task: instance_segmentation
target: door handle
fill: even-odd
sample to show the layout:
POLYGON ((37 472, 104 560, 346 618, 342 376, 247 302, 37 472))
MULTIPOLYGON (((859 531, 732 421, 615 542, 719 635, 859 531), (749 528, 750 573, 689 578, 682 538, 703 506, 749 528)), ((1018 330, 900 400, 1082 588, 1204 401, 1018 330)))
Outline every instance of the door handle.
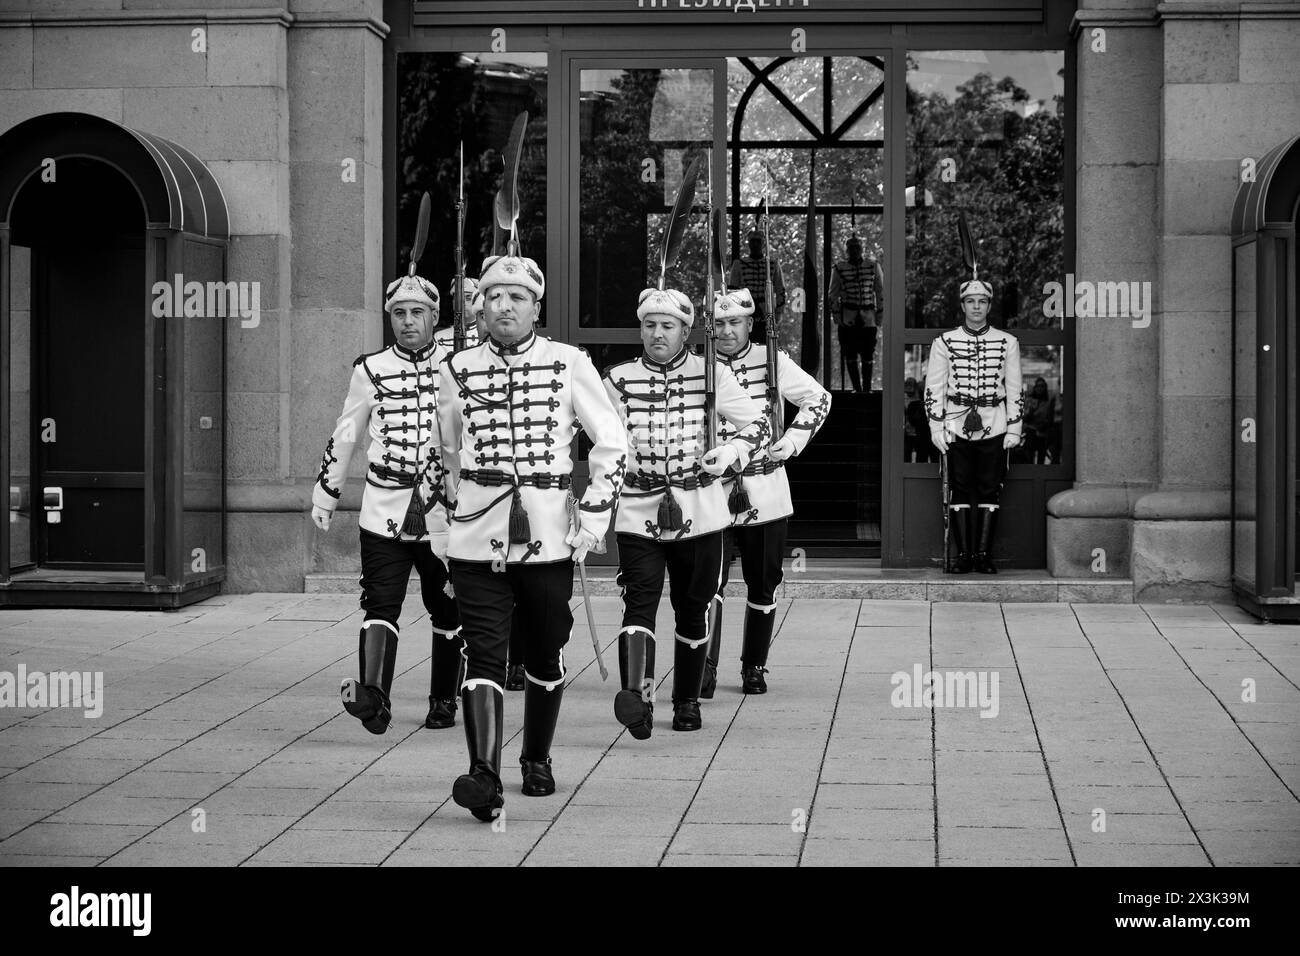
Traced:
POLYGON ((43 487, 44 510, 46 514, 47 523, 52 524, 61 523, 61 513, 64 506, 63 491, 62 487, 43 487))

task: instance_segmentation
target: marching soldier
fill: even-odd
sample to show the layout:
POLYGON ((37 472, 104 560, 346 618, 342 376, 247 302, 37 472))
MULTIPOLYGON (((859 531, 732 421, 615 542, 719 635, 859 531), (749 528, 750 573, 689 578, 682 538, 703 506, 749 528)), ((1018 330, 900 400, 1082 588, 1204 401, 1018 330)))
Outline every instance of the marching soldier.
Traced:
POLYGON ((733 464, 744 468, 771 435, 762 405, 749 397, 725 364, 716 364, 716 396, 707 395, 705 359, 685 347, 695 317, 689 298, 675 290, 650 288, 642 293, 637 311, 645 354, 607 369, 605 385, 626 428, 632 455, 616 519, 624 613, 618 648, 622 686, 615 699, 615 714, 637 740, 650 737, 653 723, 654 624, 667 570, 675 619, 673 705, 673 730, 693 731, 701 728, 699 700, 707 653, 707 613, 722 576, 722 531, 731 521, 720 476, 733 464), (710 398, 732 426, 729 437, 710 450, 706 405, 710 398))
MULTIPOLYGON (((714 695, 721 640, 721 616, 733 549, 739 550, 747 596, 742 649, 742 690, 748 694, 766 693, 765 667, 775 619, 775 592, 783 578, 782 563, 793 504, 783 462, 802 451, 828 417, 832 396, 782 350, 777 350, 777 400, 794 402, 800 410, 781 437, 755 455, 743 470, 723 477, 733 518, 724 538, 722 581, 710 607, 708 660, 700 697, 708 699, 714 695)), ((730 368, 739 384, 757 402, 764 402, 768 393, 768 345, 752 343, 755 303, 748 289, 742 288, 720 293, 715 297, 714 322, 719 358, 730 368)), ((719 440, 728 441, 736 434, 736 426, 724 416, 719 419, 719 440)))
MULTIPOLYGON (((464 280, 464 298, 466 311, 471 314, 473 321, 466 327, 466 347, 475 347, 487 337, 484 301, 476 279, 467 276, 464 280)), ((522 643, 522 631, 517 621, 512 624, 505 689, 511 691, 521 691, 525 689, 522 643)), ((449 352, 454 350, 455 329, 449 325, 435 333, 435 340, 449 352)), ((448 293, 454 295, 454 291, 448 293)))
POLYGON ((620 424, 587 355, 576 347, 540 337, 533 330, 544 291, 544 275, 533 260, 514 254, 487 259, 479 282, 486 304, 487 340, 447 358, 440 371, 444 400, 439 407, 443 455, 456 489, 448 552, 467 644, 467 668, 461 695, 471 769, 455 781, 453 799, 480 820, 491 821, 503 806, 501 771, 503 685, 513 615, 521 621, 525 676, 523 738, 520 760, 524 795, 545 797, 556 790, 549 756, 564 687, 563 648, 570 636, 574 564, 604 537, 626 468, 626 444, 620 424), (580 423, 592 440, 589 483, 579 506, 580 526, 572 527, 567 509, 573 465, 571 450, 580 423))
POLYGON ((958 554, 951 571, 958 573, 997 573, 990 553, 996 516, 1007 469, 1007 452, 1021 442, 1024 406, 1018 338, 987 323, 993 287, 976 275, 961 285, 959 295, 964 317, 964 324, 935 338, 928 361, 924 399, 933 445, 947 457, 950 493, 949 524, 958 554))
POLYGON ((878 317, 883 309, 883 273, 878 262, 864 258, 861 240, 854 230, 846 244, 847 258, 834 263, 828 290, 828 303, 835 321, 841 350, 854 392, 871 391, 874 354, 879 322, 878 317), (862 366, 861 379, 858 364, 860 359, 862 366))
POLYGON ((391 720, 391 692, 399 633, 398 620, 413 565, 419 574, 423 601, 432 625, 431 686, 425 727, 436 729, 454 726, 462 644, 455 601, 447 594, 448 572, 445 562, 448 535, 444 475, 437 434, 438 366, 446 353, 432 340, 440 300, 435 286, 414 273, 415 252, 410 273, 389 285, 385 304, 396 339, 395 345, 356 359, 343 410, 328 441, 313 494, 312 519, 322 531, 328 531, 355 448, 364 438, 368 465, 360 515, 361 606, 365 613, 360 635, 360 678, 343 680, 340 692, 345 709, 374 734, 384 734, 391 720))

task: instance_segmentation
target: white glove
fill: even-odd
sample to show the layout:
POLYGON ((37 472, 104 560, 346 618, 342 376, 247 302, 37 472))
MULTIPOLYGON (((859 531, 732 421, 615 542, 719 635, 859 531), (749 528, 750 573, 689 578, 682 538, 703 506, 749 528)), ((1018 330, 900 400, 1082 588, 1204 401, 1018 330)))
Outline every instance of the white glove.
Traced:
POLYGON ((739 460, 739 452, 730 444, 725 444, 706 453, 701 459, 701 469, 714 476, 720 476, 733 464, 739 460))
POLYGON ((794 442, 789 437, 783 436, 772 444, 768 450, 769 457, 774 461, 778 462, 783 461, 793 456, 796 451, 794 442))
POLYGON ((1009 432, 1005 434, 1003 445, 1004 449, 1013 449, 1017 447, 1021 444, 1022 440, 1021 436, 1014 435, 1009 432))
POLYGON ((331 523, 332 515, 331 511, 317 505, 313 505, 311 513, 311 517, 314 524, 323 532, 328 532, 331 523))
POLYGON ((941 454, 946 454, 949 448, 946 429, 931 430, 931 440, 933 445, 939 450, 941 454))
POLYGON ((568 534, 565 539, 565 544, 573 548, 572 560, 577 563, 583 563, 588 553, 599 543, 599 539, 594 532, 584 529, 579 529, 568 534))
POLYGON ((444 565, 448 565, 448 558, 449 536, 449 532, 443 532, 439 533, 432 533, 429 539, 430 547, 434 554, 444 565))

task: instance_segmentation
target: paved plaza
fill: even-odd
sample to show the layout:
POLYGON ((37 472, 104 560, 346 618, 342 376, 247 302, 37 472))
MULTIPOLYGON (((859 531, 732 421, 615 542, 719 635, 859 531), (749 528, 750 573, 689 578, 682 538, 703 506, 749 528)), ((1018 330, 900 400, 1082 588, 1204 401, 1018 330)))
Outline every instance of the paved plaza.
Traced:
MULTIPOLYGON (((429 626, 417 599, 407 600, 394 687, 394 722, 385 736, 370 736, 338 706, 337 684, 356 671, 359 612, 351 595, 255 594, 225 596, 173 613, 65 610, 0 611, 0 681, 11 696, 25 673, 24 696, 50 672, 103 672, 102 714, 88 717, 84 707, 17 707, 31 699, 5 698, 0 713, 0 865, 393 865, 1222 865, 1300 864, 1300 628, 1262 624, 1228 606, 950 603, 798 598, 781 602, 766 697, 739 693, 740 599, 725 614, 724 659, 716 698, 703 703, 702 732, 671 732, 671 644, 661 640, 656 730, 650 741, 634 741, 613 718, 620 603, 614 596, 592 599, 612 679, 602 684, 581 609, 566 653, 569 681, 553 754, 558 790, 551 798, 522 797, 518 767, 523 694, 506 695, 505 822, 482 825, 450 800, 453 779, 467 768, 463 729, 423 730, 429 672, 429 626), (926 706, 927 672, 939 675, 940 706, 926 706)), ((658 633, 672 634, 665 601, 658 633)))

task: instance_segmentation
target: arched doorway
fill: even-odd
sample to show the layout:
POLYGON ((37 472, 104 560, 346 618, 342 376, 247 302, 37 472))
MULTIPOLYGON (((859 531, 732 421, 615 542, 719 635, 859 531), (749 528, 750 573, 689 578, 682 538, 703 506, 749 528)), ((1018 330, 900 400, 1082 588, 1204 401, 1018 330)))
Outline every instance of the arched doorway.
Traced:
POLYGON ((1239 605, 1264 619, 1300 620, 1300 601, 1296 594, 1298 490, 1296 485, 1297 421, 1297 276, 1300 271, 1300 251, 1297 247, 1300 211, 1300 134, 1270 150, 1255 166, 1253 179, 1241 185, 1233 209, 1233 377, 1232 582, 1239 605))
POLYGON ((94 116, 64 113, 33 118, 0 135, 0 366, 7 370, 0 400, 0 476, 9 492, 9 519, 0 524, 0 604, 39 606, 178 606, 217 592, 224 577, 224 354, 226 309, 214 315, 212 290, 224 296, 228 220, 221 192, 201 161, 177 145, 94 116))

